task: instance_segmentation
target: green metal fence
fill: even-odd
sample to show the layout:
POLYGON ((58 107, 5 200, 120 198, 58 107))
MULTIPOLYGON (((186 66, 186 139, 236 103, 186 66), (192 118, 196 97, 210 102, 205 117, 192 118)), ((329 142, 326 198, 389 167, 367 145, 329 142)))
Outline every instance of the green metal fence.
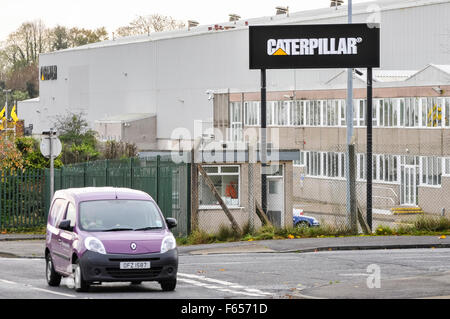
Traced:
MULTIPOLYGON (((145 158, 131 158, 119 160, 107 160, 68 165, 54 171, 54 187, 55 191, 60 189, 86 187, 101 187, 106 186, 131 188, 141 190, 153 197, 161 209, 165 217, 175 217, 178 222, 178 227, 174 229, 174 234, 178 236, 184 236, 190 233, 190 187, 189 180, 190 164, 183 163, 179 164, 174 163, 169 156, 157 156, 145 158)), ((6 229, 18 227, 44 226, 50 205, 50 169, 23 172, 3 173, 0 198, 0 229, 6 229)))
POLYGON ((45 194, 45 175, 43 170, 34 170, 30 169, 25 171, 19 170, 3 170, 0 175, 1 179, 0 188, 0 230, 6 230, 24 228, 29 228, 41 226, 45 224, 46 219, 45 194))

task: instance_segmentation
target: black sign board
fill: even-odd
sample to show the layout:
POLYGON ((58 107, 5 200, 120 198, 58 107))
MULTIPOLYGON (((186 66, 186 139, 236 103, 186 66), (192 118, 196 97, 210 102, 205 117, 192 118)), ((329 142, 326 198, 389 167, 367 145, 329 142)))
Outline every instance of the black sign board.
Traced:
POLYGON ((42 81, 51 80, 57 80, 57 66, 55 65, 51 66, 41 66, 40 74, 40 78, 42 81))
POLYGON ((266 26, 249 26, 250 69, 285 69, 308 68, 335 68, 380 67, 380 35, 378 25, 358 24, 318 24, 316 25, 288 25, 266 26))

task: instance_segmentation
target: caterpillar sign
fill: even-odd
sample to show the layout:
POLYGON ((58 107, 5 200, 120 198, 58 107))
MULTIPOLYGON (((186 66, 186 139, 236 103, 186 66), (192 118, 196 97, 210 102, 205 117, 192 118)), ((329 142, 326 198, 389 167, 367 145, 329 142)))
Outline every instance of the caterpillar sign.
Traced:
POLYGON ((379 51, 379 29, 377 25, 359 24, 330 24, 326 25, 300 25, 266 26, 249 26, 250 69, 286 69, 309 68, 345 68, 368 67, 379 67, 380 62, 379 51))
MULTIPOLYGON (((318 24, 314 25, 283 25, 249 26, 249 69, 261 69, 261 162, 264 167, 267 163, 266 150, 266 130, 267 124, 266 99, 266 69, 298 69, 345 68, 349 69, 358 68, 367 68, 367 105, 366 114, 372 116, 372 68, 380 67, 380 35, 379 24, 318 24)), ((367 177, 366 205, 367 221, 371 230, 372 226, 372 119, 367 117, 367 152, 366 157, 367 177)), ((266 176, 262 172, 261 187, 261 199, 263 211, 267 211, 266 176)), ((350 206, 351 216, 356 216, 355 211, 350 206)), ((349 176, 348 186, 352 183, 349 176)), ((352 218, 356 222, 356 217, 352 218)))

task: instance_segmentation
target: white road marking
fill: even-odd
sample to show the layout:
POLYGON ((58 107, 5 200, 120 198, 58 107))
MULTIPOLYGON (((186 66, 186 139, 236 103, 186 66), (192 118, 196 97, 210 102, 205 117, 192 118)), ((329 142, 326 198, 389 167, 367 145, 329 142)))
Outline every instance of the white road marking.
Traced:
POLYGON ((222 291, 251 296, 258 296, 263 297, 272 296, 273 294, 262 291, 258 289, 250 288, 237 284, 221 280, 195 275, 182 273, 178 273, 178 276, 185 277, 187 278, 179 278, 180 281, 193 284, 199 286, 212 289, 216 289, 222 291), (204 281, 225 286, 225 287, 207 284, 200 281, 204 281), (237 290, 231 290, 235 288, 237 290))
POLYGON ((203 283, 190 279, 178 278, 178 282, 179 281, 198 286, 205 288, 217 290, 223 292, 228 292, 230 293, 243 295, 255 297, 261 297, 265 295, 257 294, 247 293, 243 291, 231 290, 232 289, 223 288, 216 286, 203 283))
POLYGON ((30 287, 31 289, 44 292, 57 295, 68 297, 75 298, 78 296, 62 293, 53 291, 45 289, 34 287, 30 287))
POLYGON ((34 287, 28 284, 22 284, 8 280, 0 279, 0 283, 1 282, 12 285, 20 285, 26 288, 44 292, 57 295, 74 298, 76 298, 76 296, 74 295, 67 294, 53 291, 36 287, 34 287))

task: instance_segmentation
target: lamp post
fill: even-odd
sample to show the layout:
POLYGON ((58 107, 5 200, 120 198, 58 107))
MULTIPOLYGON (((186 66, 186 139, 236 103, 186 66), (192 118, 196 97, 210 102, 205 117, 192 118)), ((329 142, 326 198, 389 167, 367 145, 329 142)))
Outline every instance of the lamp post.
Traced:
POLYGON ((5 117, 7 121, 8 119, 8 93, 11 93, 12 90, 10 89, 3 89, 3 93, 5 93, 5 102, 6 100, 5 107, 5 117))

